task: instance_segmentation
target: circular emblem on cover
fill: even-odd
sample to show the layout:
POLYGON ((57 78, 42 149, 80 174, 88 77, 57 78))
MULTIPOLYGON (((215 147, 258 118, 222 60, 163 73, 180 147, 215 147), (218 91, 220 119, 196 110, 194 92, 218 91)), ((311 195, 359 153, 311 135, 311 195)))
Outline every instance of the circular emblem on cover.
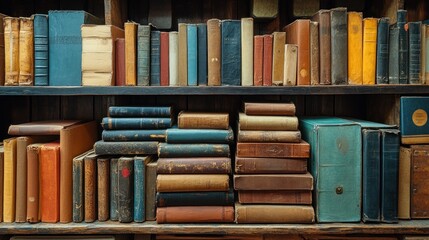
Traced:
POLYGON ((427 112, 425 110, 421 109, 416 109, 412 115, 412 120, 415 125, 420 127, 425 125, 427 123, 428 117, 427 112))

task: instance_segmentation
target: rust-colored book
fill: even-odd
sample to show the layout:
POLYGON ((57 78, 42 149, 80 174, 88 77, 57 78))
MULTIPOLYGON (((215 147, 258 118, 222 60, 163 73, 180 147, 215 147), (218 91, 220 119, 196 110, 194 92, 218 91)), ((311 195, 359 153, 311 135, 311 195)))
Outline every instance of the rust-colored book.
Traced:
POLYGON ((156 184, 158 192, 184 192, 207 191, 228 191, 229 187, 229 175, 225 174, 162 174, 157 175, 157 180, 156 184))
POLYGON ((97 218, 97 188, 97 156, 94 152, 84 157, 84 222, 94 222, 97 218))
POLYGON ((272 86, 272 74, 273 54, 273 35, 264 35, 263 38, 263 45, 264 43, 263 52, 263 85, 266 86, 272 86))
POLYGON ((313 190, 313 176, 309 173, 304 174, 261 174, 239 175, 234 175, 234 189, 237 190, 313 190))
POLYGON ((206 157, 200 157, 198 158, 159 158, 157 166, 157 173, 160 174, 220 174, 224 173, 227 174, 231 173, 231 158, 218 158, 214 157, 210 158, 206 157))
POLYGON ((102 156, 97 159, 97 197, 98 217, 98 221, 107 221, 109 218, 109 205, 110 171, 110 158, 106 156, 102 156))
POLYGON ((117 86, 125 86, 125 39, 123 38, 117 38, 115 42, 115 59, 116 63, 115 64, 116 69, 115 75, 116 73, 115 84, 117 86))
POLYGON ((238 134, 237 139, 238 142, 294 142, 296 143, 301 141, 301 135, 300 131, 260 131, 242 130, 238 130, 238 134))
POLYGON ((194 112, 189 112, 181 111, 178 116, 178 127, 186 129, 229 129, 229 113, 208 113, 200 112, 202 113, 194 112))
POLYGON ((307 159, 281 158, 247 158, 235 157, 235 172, 243 174, 264 174, 272 173, 270 174, 279 173, 307 173, 307 159))
POLYGON ((236 202, 235 209, 235 222, 238 223, 312 223, 315 221, 315 217, 314 210, 312 206, 299 205, 264 205, 260 204, 256 205, 242 205, 236 202))
POLYGON ((320 75, 319 82, 320 84, 329 85, 331 84, 331 34, 330 27, 331 23, 330 18, 330 11, 321 9, 312 17, 312 21, 319 22, 319 41, 320 59, 319 64, 320 75))
POLYGON ((221 23, 219 19, 209 19, 207 22, 207 45, 208 81, 209 86, 221 86, 221 81, 220 77, 221 73, 221 33, 220 29, 221 23))
POLYGON ((243 113, 239 113, 239 130, 272 130, 279 131, 281 130, 285 131, 298 130, 298 118, 295 116, 263 116, 247 115, 243 113))
POLYGON ((181 206, 179 207, 165 207, 157 208, 157 223, 210 223, 233 222, 234 220, 234 208, 231 206, 181 206))
POLYGON ((291 103, 253 103, 248 102, 244 103, 244 113, 247 115, 256 115, 277 116, 294 116, 296 112, 296 109, 295 104, 291 103))
POLYGON ((169 86, 169 33, 167 32, 161 32, 160 35, 160 85, 163 86, 169 86))
POLYGON ((41 221, 43 222, 54 223, 59 221, 60 217, 60 143, 48 143, 42 145, 40 152, 40 182, 41 192, 40 201, 41 221))
POLYGON ((295 191, 273 190, 266 190, 262 191, 258 190, 238 190, 238 197, 239 203, 252 204, 291 204, 308 205, 312 205, 312 191, 300 191, 302 190, 295 191))
POLYGON ((310 158, 310 145, 302 140, 300 143, 241 143, 237 143, 237 157, 262 157, 285 158, 310 158))
POLYGON ((296 44, 298 47, 297 84, 298 85, 310 85, 310 20, 302 19, 298 19, 293 22, 285 27, 284 30, 286 33, 286 44, 296 44))
POLYGON ((410 185, 411 183, 410 215, 411 219, 425 219, 429 218, 429 188, 427 187, 429 184, 429 178, 427 177, 429 174, 429 145, 411 145, 411 162, 410 185))
POLYGON ((259 35, 255 36, 254 37, 254 50, 253 48, 254 53, 253 58, 254 56, 253 65, 253 71, 254 69, 253 76, 253 85, 256 86, 262 86, 263 84, 263 54, 264 50, 263 47, 264 45, 263 40, 263 36, 259 35))
POLYGON ((19 124, 15 124, 10 125, 8 130, 8 134, 17 136, 22 135, 59 135, 61 129, 74 125, 79 123, 81 121, 75 120, 48 120, 46 121, 38 121, 19 124))

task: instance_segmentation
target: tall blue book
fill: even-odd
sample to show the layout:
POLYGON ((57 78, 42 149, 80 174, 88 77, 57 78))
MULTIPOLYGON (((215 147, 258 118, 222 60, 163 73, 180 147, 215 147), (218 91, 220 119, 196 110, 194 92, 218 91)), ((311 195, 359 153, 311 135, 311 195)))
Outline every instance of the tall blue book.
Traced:
POLYGON ((137 86, 150 86, 150 48, 151 50, 150 43, 150 25, 138 25, 137 36, 137 86))
POLYGON ((188 86, 197 86, 198 84, 198 66, 197 62, 198 56, 198 51, 197 53, 198 48, 197 25, 193 24, 188 24, 187 27, 187 57, 188 61, 187 66, 188 86))
POLYGON ((241 20, 223 20, 221 23, 221 85, 230 85, 241 86, 241 20))
POLYGON ((110 220, 114 221, 118 221, 118 197, 119 192, 118 187, 118 158, 111 158, 110 163, 110 187, 109 191, 110 207, 110 220))
POLYGON ((133 215, 134 222, 145 222, 145 197, 146 189, 145 191, 146 185, 145 187, 146 179, 145 181, 146 164, 152 160, 151 156, 135 156, 134 159, 134 194, 133 198, 134 204, 134 217, 133 215))
POLYGON ((361 213, 362 165, 361 161, 362 157, 362 150, 361 129, 360 125, 352 121, 347 120, 334 117, 300 117, 300 126, 303 139, 308 142, 311 146, 310 171, 314 179, 314 204, 316 216, 318 222, 359 222, 361 219, 361 213))
POLYGON ((408 73, 409 73, 408 77, 410 85, 411 84, 421 84, 420 77, 421 63, 420 59, 421 49, 421 22, 409 22, 408 25, 409 47, 409 68, 408 73))
POLYGON ((208 84, 207 55, 207 26, 204 22, 203 24, 197 24, 198 46, 198 61, 197 59, 198 65, 198 85, 202 86, 206 86, 208 84))
POLYGON ((48 15, 40 14, 35 14, 34 17, 34 75, 35 73, 34 82, 34 86, 45 86, 49 85, 49 40, 48 19, 48 15))
POLYGON ((399 29, 396 25, 392 25, 390 28, 389 35, 389 84, 399 84, 399 29))
POLYGON ((150 85, 153 86, 160 86, 160 31, 152 31, 150 37, 151 41, 150 52, 150 85))
POLYGON ((388 74, 389 64, 389 18, 380 18, 378 22, 377 38, 376 63, 376 84, 388 84, 389 82, 388 74))
POLYGON ((48 14, 49 24, 49 86, 82 86, 82 67, 82 48, 81 25, 84 24, 102 24, 102 21, 96 17, 84 11, 66 11, 50 10, 48 14))
POLYGON ((408 66, 409 62, 408 55, 409 54, 408 47, 408 34, 405 28, 405 24, 407 23, 407 10, 403 10, 401 9, 397 11, 397 22, 396 24, 399 29, 399 59, 398 57, 399 65, 399 84, 407 84, 409 83, 408 78, 408 66))

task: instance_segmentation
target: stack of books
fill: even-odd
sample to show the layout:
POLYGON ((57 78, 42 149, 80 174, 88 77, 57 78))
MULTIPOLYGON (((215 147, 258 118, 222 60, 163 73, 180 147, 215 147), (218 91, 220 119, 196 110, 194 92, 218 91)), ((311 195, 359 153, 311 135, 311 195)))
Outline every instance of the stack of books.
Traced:
POLYGON ((295 115, 295 106, 291 103, 244 103, 244 113, 239 114, 237 149, 235 164, 234 187, 238 192, 238 202, 235 207, 237 223, 314 223, 314 211, 312 205, 313 176, 307 170, 307 160, 310 156, 310 145, 301 139, 301 134, 298 130, 298 119, 295 115))
POLYGON ((229 143, 233 141, 233 132, 229 125, 229 115, 225 113, 202 113, 180 112, 178 118, 178 128, 168 129, 166 133, 166 143, 160 143, 158 151, 157 180, 157 209, 156 219, 158 223, 186 223, 209 222, 234 222, 234 195, 230 183, 231 164, 229 143))

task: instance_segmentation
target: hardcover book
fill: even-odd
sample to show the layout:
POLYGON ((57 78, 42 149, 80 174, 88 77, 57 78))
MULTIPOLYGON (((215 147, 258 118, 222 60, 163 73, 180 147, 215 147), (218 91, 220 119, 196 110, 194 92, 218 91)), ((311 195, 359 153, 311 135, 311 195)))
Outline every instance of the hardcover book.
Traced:
POLYGON ((421 22, 407 22, 408 28, 408 32, 409 42, 408 47, 409 47, 408 51, 409 53, 408 57, 409 67, 408 74, 409 84, 422 84, 420 79, 421 75, 420 73, 421 67, 421 63, 420 59, 422 51, 421 44, 421 22))
POLYGON ((20 21, 19 28, 20 26, 19 35, 19 85, 28 86, 34 85, 34 25, 33 18, 20 17, 20 21))
POLYGON ((134 206, 133 214, 133 218, 134 222, 144 222, 146 218, 146 208, 145 204, 146 188, 146 168, 147 164, 153 160, 152 156, 135 156, 134 159, 134 185, 133 208, 134 206))
POLYGON ((163 86, 169 86, 169 37, 169 33, 167 32, 161 32, 160 35, 160 85, 163 86))
POLYGON ((253 51, 253 71, 253 85, 256 86, 262 86, 263 84, 263 65, 264 57, 263 59, 264 49, 264 45, 263 41, 264 37, 262 35, 258 35, 253 37, 254 38, 253 51))
POLYGON ((159 158, 157 166, 157 173, 160 174, 212 174, 220 174, 224 173, 227 174, 231 173, 231 158, 211 157, 213 158, 205 157, 201 157, 199 158, 193 157, 191 158, 159 158))
POLYGON ((187 85, 190 86, 197 86, 198 84, 198 44, 197 25, 195 24, 188 24, 187 27, 187 62, 188 60, 187 67, 187 85))
POLYGON ((427 145, 411 145, 411 160, 410 187, 412 191, 410 195, 411 195, 410 204, 410 215, 411 219, 427 219, 429 206, 427 202, 428 191, 425 187, 428 183, 427 173, 429 168, 427 163, 429 158, 427 145))
POLYGON ((168 66, 169 64, 169 85, 172 86, 177 86, 178 84, 178 32, 169 32, 169 55, 168 57, 169 61, 168 66))
POLYGON ((319 67, 320 57, 319 36, 319 23, 317 22, 311 21, 310 24, 310 84, 313 85, 318 85, 320 81, 320 65, 319 67))
POLYGON ((204 23, 200 24, 197 24, 197 32, 198 40, 197 38, 198 52, 198 56, 197 60, 198 68, 198 85, 201 86, 207 86, 208 84, 207 62, 208 58, 207 55, 207 25, 204 23))
POLYGON ((250 204, 243 205, 236 202, 235 207, 235 222, 240 224, 243 223, 295 223, 293 224, 302 223, 311 223, 315 222, 315 215, 314 210, 312 206, 300 205, 284 205, 250 204))
POLYGON ((155 129, 153 130, 103 130, 102 133, 102 140, 106 141, 107 142, 121 142, 132 141, 130 142, 137 141, 160 141, 164 142, 166 138, 166 130, 164 129, 155 129))
POLYGON ((291 142, 295 142, 296 143, 301 141, 301 135, 300 131, 266 131, 262 130, 258 131, 246 130, 238 130, 237 139, 238 142, 291 142))
POLYGON ((207 22, 207 68, 208 86, 217 86, 221 85, 221 21, 218 19, 209 19, 207 22))
POLYGON ((284 76, 284 70, 285 48, 284 46, 286 42, 286 33, 284 32, 273 32, 272 37, 272 68, 271 81, 272 85, 281 85, 283 84, 284 76))
POLYGON ((101 126, 106 130, 128 130, 151 129, 164 129, 168 128, 172 126, 172 118, 114 118, 106 117, 102 119, 101 126))
POLYGON ((233 190, 226 191, 228 192, 223 191, 213 192, 183 192, 173 193, 175 192, 157 193, 156 196, 157 207, 183 206, 232 206, 234 203, 234 194, 233 190))
POLYGON ((127 117, 171 117, 172 113, 172 108, 170 107, 138 107, 116 106, 110 106, 108 112, 109 117, 116 117, 120 118, 127 117))
POLYGON ((181 111, 178 116, 178 128, 189 129, 229 129, 229 113, 213 113, 195 112, 191 112, 181 111))
POLYGON ((99 156, 96 163, 97 165, 96 173, 97 171, 96 187, 97 185, 96 191, 97 201, 96 201, 98 221, 105 221, 109 220, 109 198, 110 176, 110 162, 111 158, 108 156, 99 156))
MULTIPOLYGON (((42 144, 37 143, 35 144, 31 144, 27 146, 27 187, 26 191, 27 195, 26 204, 27 213, 26 216, 26 221, 31 223, 35 223, 40 221, 39 202, 40 188, 39 184, 40 180, 39 172, 40 160, 39 155, 42 144)), ((2 145, 0 152, 4 149, 2 145)), ((1 202, 1 209, 3 205, 1 202)), ((3 161, 1 164, 0 165, 3 165, 3 161)))
POLYGON ((292 103, 258 103, 246 102, 242 105, 244 105, 244 113, 247 115, 259 115, 276 116, 274 115, 283 116, 294 116, 296 112, 296 108, 294 104, 292 103))
POLYGON ((348 45, 347 43, 348 49, 348 83, 355 85, 362 85, 363 81, 363 53, 362 55, 363 49, 363 22, 362 24, 363 18, 361 12, 348 12, 347 17, 348 45))
POLYGON ((272 74, 273 54, 273 35, 264 35, 263 38, 263 45, 264 43, 263 52, 263 86, 271 86, 272 84, 272 74))
POLYGON ((392 25, 390 26, 389 35, 389 70, 388 74, 389 80, 389 84, 399 84, 399 29, 396 25, 392 25))
POLYGON ((19 35, 19 18, 9 17, 3 17, 4 29, 4 48, 5 54, 4 52, 5 60, 5 75, 4 86, 14 86, 19 85, 19 35))
POLYGON ((259 130, 264 131, 262 130, 289 131, 296 131, 298 128, 298 118, 295 116, 265 116, 247 115, 243 113, 239 113, 239 130, 259 130))
POLYGON ((234 175, 234 189, 237 190, 313 190, 313 177, 308 173, 303 174, 254 174, 238 175, 234 175))
POLYGON ((285 158, 306 158, 310 157, 310 146, 306 141, 302 141, 298 143, 241 143, 237 143, 237 157, 248 157, 285 158))
POLYGON ((183 23, 178 23, 178 85, 181 86, 187 86, 188 80, 187 71, 188 73, 188 68, 187 63, 188 65, 187 52, 188 52, 187 47, 188 43, 187 42, 187 24, 183 23))
POLYGON ((127 223, 133 221, 133 205, 134 183, 134 159, 130 157, 120 157, 118 161, 118 218, 119 222, 123 222, 127 223))
POLYGON ((156 223, 230 223, 234 221, 234 208, 231 206, 181 206, 177 207, 163 207, 157 208, 156 214, 157 216, 156 223))
POLYGON ((253 66, 253 54, 254 56, 253 47, 254 43, 253 39, 254 35, 253 30, 254 29, 253 18, 242 18, 241 21, 241 78, 241 86, 253 86, 253 75, 254 71, 253 66))
POLYGON ((230 149, 228 144, 178 144, 158 143, 158 157, 162 158, 183 157, 230 157, 230 149))
POLYGON ((72 168, 73 174, 73 222, 79 223, 83 221, 85 212, 84 197, 85 192, 84 185, 84 177, 85 173, 84 168, 84 159, 87 155, 95 153, 91 150, 78 155, 73 160, 73 170, 72 168))
POLYGON ((109 216, 111 221, 118 221, 118 202, 119 198, 118 193, 119 195, 118 182, 118 176, 119 178, 118 171, 118 159, 119 158, 115 157, 110 159, 110 187, 109 191, 110 207, 110 211, 109 216))
POLYGON ((118 86, 125 86, 125 73, 126 69, 125 62, 125 39, 123 38, 117 38, 115 42, 115 85, 118 86))
POLYGON ((312 17, 312 21, 319 22, 319 38, 320 60, 320 84, 324 85, 331 84, 331 29, 330 10, 325 10, 321 9, 312 17))
POLYGON ((380 18, 378 21, 377 38, 376 69, 376 84, 388 84, 389 82, 388 74, 389 66, 389 26, 390 18, 380 18))
POLYGON ((4 25, 4 18, 7 16, 5 15, 0 13, 0 86, 3 86, 5 83, 5 44, 4 25))
POLYGON ((343 7, 339 7, 330 10, 330 17, 331 25, 330 23, 331 33, 336 33, 331 35, 331 81, 333 85, 342 85, 348 83, 347 78, 347 71, 348 63, 347 58, 348 54, 347 37, 347 9, 343 7))
POLYGON ((222 20, 221 23, 221 85, 225 85, 240 86, 241 84, 241 34, 241 20, 222 20))
POLYGON ((97 178, 98 174, 97 169, 97 160, 98 156, 94 153, 84 156, 84 221, 88 223, 93 222, 98 219, 97 214, 97 178))
POLYGON ((429 131, 428 114, 429 110, 427 106, 428 106, 429 102, 429 98, 421 96, 419 97, 406 96, 400 98, 400 122, 401 140, 402 144, 422 144, 429 143, 429 131))
POLYGON ((137 86, 150 86, 151 61, 150 63, 151 47, 151 27, 148 25, 138 25, 137 28, 137 86))
POLYGON ((157 177, 156 184, 157 192, 195 192, 202 191, 206 192, 217 191, 228 191, 230 187, 229 184, 230 180, 228 174, 158 174, 157 177))
POLYGON ((135 155, 139 154, 143 155, 150 154, 157 154, 157 148, 158 142, 152 141, 121 142, 113 142, 97 141, 94 145, 94 150, 96 154, 101 155, 135 155))
POLYGON ((376 70, 376 58, 377 36, 377 18, 365 18, 363 21, 363 84, 370 85, 375 84, 376 70))
POLYGON ((125 65, 126 69, 125 74, 125 86, 133 86, 137 85, 137 32, 138 24, 133 22, 127 22, 124 24, 125 44, 125 65))
POLYGON ((171 128, 166 130, 165 139, 166 143, 232 143, 234 139, 234 134, 232 129, 230 127, 228 130, 212 129, 185 129, 171 128))
POLYGON ((3 140, 4 151, 3 182, 4 183, 3 188, 3 222, 15 222, 15 201, 16 197, 15 193, 16 183, 16 165, 17 145, 16 147, 17 142, 16 138, 10 138, 3 140))
POLYGON ((146 214, 146 220, 148 220, 152 221, 156 219, 156 186, 157 176, 156 172, 157 168, 157 162, 155 158, 155 161, 153 161, 147 164, 146 169, 146 180, 145 184, 146 188, 146 194, 145 205, 146 211, 145 216, 146 214))
POLYGON ((284 63, 284 73, 283 84, 284 86, 289 85, 293 85, 291 86, 297 85, 297 68, 299 52, 298 51, 298 46, 295 44, 285 44, 285 51, 284 58, 285 56, 284 63))
POLYGON ((41 220, 42 222, 55 223, 60 220, 60 153, 60 143, 48 143, 42 145, 40 152, 40 177, 41 175, 40 183, 41 187, 40 198, 40 208, 41 220))
POLYGON ((250 158, 235 157, 235 172, 245 174, 268 174, 291 173, 307 173, 307 159, 283 158, 250 158))
POLYGON ((160 70, 161 72, 160 65, 160 35, 161 35, 160 31, 151 31, 150 38, 150 86, 160 86, 160 70))
POLYGON ((284 204, 305 205, 312 205, 312 191, 300 190, 238 190, 238 202, 242 204, 284 204))
POLYGON ((409 82, 408 76, 409 64, 409 57, 408 59, 409 53, 408 48, 409 44, 408 37, 408 32, 406 31, 407 15, 407 10, 399 9, 397 12, 397 21, 396 25, 399 29, 398 40, 399 38, 399 47, 398 51, 399 55, 398 59, 399 63, 399 84, 408 84, 409 82))

